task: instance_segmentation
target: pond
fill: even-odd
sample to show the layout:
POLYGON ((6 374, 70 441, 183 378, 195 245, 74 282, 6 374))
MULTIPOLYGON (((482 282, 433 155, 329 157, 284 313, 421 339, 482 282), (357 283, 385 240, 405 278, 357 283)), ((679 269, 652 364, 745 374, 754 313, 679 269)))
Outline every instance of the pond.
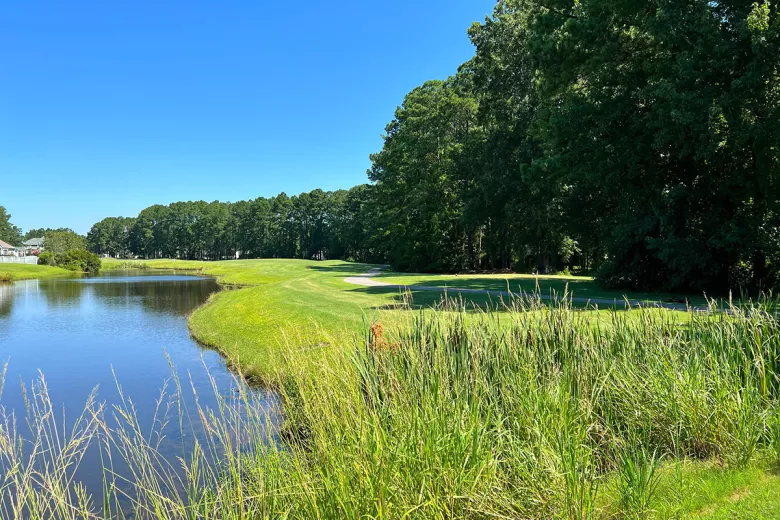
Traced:
MULTIPOLYGON (((228 397, 246 390, 252 397, 252 406, 262 407, 270 425, 276 421, 279 404, 274 394, 258 389, 247 389, 244 382, 235 377, 217 352, 200 347, 190 336, 187 325, 187 316, 219 288, 214 280, 175 272, 133 271, 111 271, 94 278, 22 281, 11 284, 0 284, 0 364, 6 363, 6 371, 0 400, 5 425, 13 418, 22 436, 32 428, 25 422, 35 386, 40 394, 44 380, 54 416, 64 416, 62 436, 72 429, 92 392, 97 388, 97 403, 105 403, 104 413, 108 427, 119 409, 128 409, 131 402, 140 432, 154 431, 159 453, 175 468, 178 455, 185 457, 203 431, 191 417, 186 420, 189 426, 183 427, 178 413, 185 408, 192 414, 198 404, 203 408, 215 408, 228 397), (163 420, 161 410, 168 406, 168 417, 163 420), (176 391, 177 381, 183 390, 176 391)), ((75 472, 76 479, 99 501, 103 488, 105 455, 97 447, 86 450, 75 472)), ((121 462, 113 461, 114 471, 121 474, 121 462)))

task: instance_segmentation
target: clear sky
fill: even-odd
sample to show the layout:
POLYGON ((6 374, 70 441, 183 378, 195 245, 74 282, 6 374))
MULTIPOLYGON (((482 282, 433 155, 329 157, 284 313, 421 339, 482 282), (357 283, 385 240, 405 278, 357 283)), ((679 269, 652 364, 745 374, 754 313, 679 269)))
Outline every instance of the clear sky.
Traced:
POLYGON ((32 0, 6 3, 0 13, 0 203, 13 215, 12 221, 21 228, 70 227, 85 234, 93 223, 107 216, 133 216, 151 204, 185 200, 230 201, 320 189, 347 188, 366 181, 369 154, 381 149, 381 134, 406 92, 428 79, 445 78, 474 54, 466 30, 491 12, 494 0, 299 1, 235 0, 224 2, 169 0, 39 2, 32 0))

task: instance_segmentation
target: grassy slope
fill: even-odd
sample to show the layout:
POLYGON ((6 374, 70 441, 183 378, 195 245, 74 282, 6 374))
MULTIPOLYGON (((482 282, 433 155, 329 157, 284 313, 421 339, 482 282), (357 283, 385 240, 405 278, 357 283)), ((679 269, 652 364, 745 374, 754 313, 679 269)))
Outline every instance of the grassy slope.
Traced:
MULTIPOLYGON (((207 305, 197 310, 190 318, 190 329, 199 341, 217 348, 246 374, 252 376, 264 376, 273 366, 274 348, 284 341, 297 346, 303 351, 326 344, 337 343, 359 332, 364 320, 377 318, 392 319, 385 310, 396 306, 401 298, 397 289, 376 291, 348 284, 343 281, 345 277, 367 271, 371 266, 337 261, 268 260, 208 262, 158 260, 131 263, 130 266, 163 269, 196 270, 204 274, 216 276, 223 285, 242 287, 215 294, 207 305)), ((433 293, 420 294, 421 303, 432 303, 439 297, 433 293)), ((106 269, 123 266, 119 261, 103 261, 106 269)))
POLYGON ((61 268, 48 266, 20 264, 0 264, 0 281, 12 281, 32 279, 40 279, 60 277, 74 276, 73 272, 61 268))

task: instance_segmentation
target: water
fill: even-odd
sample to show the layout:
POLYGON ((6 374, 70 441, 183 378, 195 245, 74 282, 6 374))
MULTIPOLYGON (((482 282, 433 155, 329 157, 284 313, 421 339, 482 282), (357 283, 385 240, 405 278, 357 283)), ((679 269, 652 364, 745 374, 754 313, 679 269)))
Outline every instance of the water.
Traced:
MULTIPOLYGON (((211 386, 214 380, 220 396, 235 393, 238 382, 218 353, 200 347, 190 336, 187 326, 187 316, 219 288, 213 279, 138 270, 134 271, 111 271, 94 278, 28 281, 0 285, 0 363, 7 362, 5 385, 0 403, 22 423, 25 411, 24 398, 31 384, 43 374, 57 413, 65 415, 65 422, 71 425, 94 388, 98 386, 98 398, 109 406, 119 403, 118 382, 126 398, 132 399, 141 425, 146 429, 152 426, 156 403, 166 382, 171 380, 172 364, 183 383, 194 388, 201 405, 215 407, 218 399, 211 386)), ((172 460, 186 452, 198 434, 197 427, 184 433, 176 419, 164 428, 165 440, 161 452, 172 460)), ((102 462, 96 449, 85 455, 76 475, 98 498, 102 491, 102 462)), ((274 395, 255 388, 251 391, 273 419, 279 404, 274 395)), ((189 387, 184 394, 193 397, 189 387)))

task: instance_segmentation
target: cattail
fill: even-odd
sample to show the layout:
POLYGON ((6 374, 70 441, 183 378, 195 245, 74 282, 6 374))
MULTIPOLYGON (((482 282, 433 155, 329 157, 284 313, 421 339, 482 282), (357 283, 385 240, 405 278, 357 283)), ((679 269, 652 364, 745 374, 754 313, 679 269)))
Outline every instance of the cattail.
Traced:
POLYGON ((382 324, 376 321, 370 328, 371 336, 371 340, 370 347, 374 352, 378 352, 385 351, 389 349, 389 344, 387 340, 384 336, 384 328, 382 324))

